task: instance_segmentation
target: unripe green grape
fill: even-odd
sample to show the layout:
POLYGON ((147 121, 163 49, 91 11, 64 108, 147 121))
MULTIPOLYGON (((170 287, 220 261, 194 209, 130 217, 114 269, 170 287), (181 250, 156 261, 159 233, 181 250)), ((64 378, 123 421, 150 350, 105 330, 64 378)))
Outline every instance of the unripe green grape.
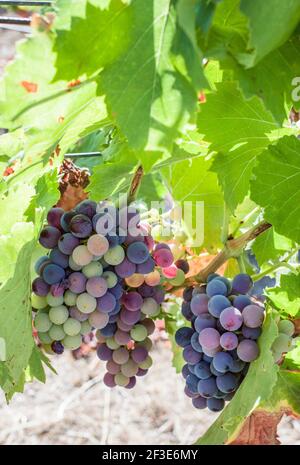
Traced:
POLYGON ((31 303, 32 307, 33 307, 38 310, 42 309, 46 307, 47 307, 47 302, 46 297, 42 297, 37 295, 33 293, 31 295, 31 303))
POLYGON ((140 362, 139 367, 145 370, 150 368, 151 367, 153 362, 151 357, 148 355, 146 359, 141 363, 140 362))
POLYGON ((80 333, 81 327, 81 326, 80 322, 73 318, 68 318, 64 324, 63 327, 64 332, 69 336, 74 336, 80 333))
POLYGON ((111 338, 106 339, 106 344, 108 348, 112 350, 116 350, 116 349, 120 348, 120 345, 115 341, 113 337, 109 337, 111 338))
POLYGON ((81 335, 85 335, 91 332, 92 328, 92 327, 87 319, 86 321, 82 322, 81 325, 80 333, 81 335))
POLYGON ((279 333, 283 333, 289 336, 291 336, 294 334, 295 330, 295 329, 294 325, 292 321, 285 319, 287 320, 280 320, 278 324, 278 329, 279 333))
POLYGON ((282 357, 282 353, 280 352, 273 352, 273 356, 274 360, 276 363, 279 362, 282 357))
POLYGON ((76 305, 76 302, 78 295, 69 290, 67 290, 64 295, 64 302, 67 306, 71 307, 76 305))
POLYGON ((67 319, 69 315, 69 313, 67 307, 63 305, 55 307, 52 307, 49 312, 49 317, 52 322, 53 323, 57 325, 62 325, 67 319))
POLYGON ((53 339, 51 340, 60 341, 67 335, 65 333, 62 325, 52 325, 52 326, 49 331, 49 336, 53 339))
POLYGON ((105 253, 104 258, 107 263, 114 266, 119 265, 123 261, 125 257, 125 253, 123 248, 119 245, 116 246, 111 248, 105 253))
POLYGON ((82 268, 82 273, 88 278, 94 277, 97 276, 101 276, 103 272, 103 268, 100 262, 98 261, 92 261, 92 262, 82 268))
POLYGON ((92 260, 93 256, 89 251, 86 245, 79 245, 74 249, 72 253, 72 257, 75 263, 76 264, 80 266, 84 266, 89 264, 92 260))
POLYGON ((53 341, 54 340, 50 337, 49 332, 38 332, 38 336, 41 343, 44 344, 51 344, 53 341))
POLYGON ((124 387, 130 382, 129 377, 127 377, 121 373, 117 373, 114 377, 114 382, 115 380, 116 385, 123 387, 124 387))
POLYGON ((62 305, 64 301, 64 297, 62 296, 54 296, 49 292, 46 297, 47 304, 52 307, 54 307, 62 305))
POLYGON ((82 293, 77 297, 76 304, 77 308, 83 313, 87 314, 91 313, 96 309, 97 303, 96 298, 95 298, 87 293, 82 293))
POLYGON ((129 378, 136 375, 137 372, 139 367, 132 359, 129 359, 125 364, 121 365, 121 370, 122 374, 129 378))
POLYGON ((277 336, 277 337, 273 343, 272 348, 272 349, 274 352, 278 352, 285 353, 289 351, 292 346, 292 341, 291 337, 285 334, 281 333, 277 336))
POLYGON ((179 286, 183 284, 185 280, 185 274, 182 269, 178 269, 177 272, 176 277, 171 279, 169 282, 174 286, 179 286))
POLYGON ((153 298, 149 297, 150 298, 145 298, 141 307, 141 312, 145 314, 145 315, 149 315, 153 316, 158 314, 160 310, 160 308, 156 301, 153 298))
POLYGON ((82 340, 82 338, 80 334, 78 334, 74 336, 68 336, 68 335, 63 339, 62 343, 66 349, 74 350, 80 347, 82 340))
POLYGON ((114 273, 110 271, 105 271, 104 273, 103 271, 102 277, 106 280, 108 288, 112 288, 117 284, 118 280, 117 275, 114 273))
POLYGON ((72 254, 69 258, 69 267, 74 271, 80 271, 82 268, 82 266, 78 265, 73 259, 72 254))
POLYGON ((138 324, 131 329, 130 334, 133 340, 138 341, 144 341, 147 336, 147 330, 144 325, 138 324))
POLYGON ((42 313, 38 312, 34 320, 34 325, 37 331, 43 333, 48 332, 52 325, 52 322, 51 322, 48 314, 46 313, 42 313))

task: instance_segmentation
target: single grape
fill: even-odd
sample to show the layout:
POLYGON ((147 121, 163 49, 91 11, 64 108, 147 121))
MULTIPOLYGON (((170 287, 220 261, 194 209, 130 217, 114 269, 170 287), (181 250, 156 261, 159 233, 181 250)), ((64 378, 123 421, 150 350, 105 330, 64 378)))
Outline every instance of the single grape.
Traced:
POLYGON ((32 283, 32 289, 34 293, 38 296, 44 297, 47 296, 48 293, 50 289, 49 283, 48 285, 41 277, 36 277, 32 283))
POLYGON ((249 305, 244 308, 242 314, 245 326, 249 327, 250 328, 256 328, 261 326, 263 322, 264 318, 264 309, 256 305, 249 305))
POLYGON ((141 311, 146 315, 154 316, 158 314, 160 309, 159 305, 157 303, 153 298, 149 297, 150 298, 145 298, 141 307, 141 311))
POLYGON ((139 368, 137 363, 136 363, 131 359, 130 358, 127 362, 121 365, 121 371, 123 374, 124 375, 130 378, 131 377, 135 376, 139 368))
POLYGON ((260 335, 262 331, 260 327, 256 328, 250 328, 244 325, 243 324, 242 331, 242 335, 247 339, 257 340, 260 335))
POLYGON ((131 338, 135 341, 143 341, 147 336, 147 330, 143 325, 139 324, 137 324, 132 328, 130 332, 131 338))
POLYGON ((251 362, 255 360, 258 356, 259 354, 259 350, 256 342, 252 340, 248 339, 245 339, 240 342, 237 348, 237 353, 240 359, 245 362, 251 362))
POLYGON ((61 236, 61 232, 58 228, 51 226, 46 226, 41 232, 40 234, 39 241, 42 246, 48 249, 52 249, 56 247, 61 236))
MULTIPOLYGON (((251 300, 248 296, 244 295, 237 295, 239 296, 235 296, 233 300, 233 306, 241 311, 247 306, 252 304, 252 302, 251 300)), ((230 306, 229 304, 228 306, 230 306)))
POLYGON ((112 293, 108 292, 101 297, 97 298, 97 310, 104 313, 108 313, 113 311, 115 307, 117 302, 116 299, 112 293))
POLYGON ((74 261, 77 265, 84 266, 89 264, 92 260, 93 256, 88 250, 86 245, 80 245, 76 247, 75 248, 72 253, 72 257, 74 261))
POLYGON ((116 386, 115 378, 114 375, 113 375, 109 373, 105 373, 104 377, 103 378, 103 382, 107 387, 112 388, 116 386))
POLYGON ((73 251, 80 243, 79 239, 75 237, 70 233, 64 233, 60 238, 58 242, 58 247, 61 252, 66 255, 71 255, 73 251))
POLYGON ((100 234, 97 234, 90 236, 87 242, 87 247, 90 253, 97 256, 104 256, 109 249, 109 243, 108 239, 104 236, 100 234))
MULTIPOLYGON (((104 273, 103 271, 102 278, 104 278, 106 280, 107 284, 107 286, 116 297, 117 298, 119 298, 121 295, 119 297, 114 293, 113 288, 115 288, 116 287, 118 282, 118 278, 116 274, 111 271, 105 271, 104 273)), ((122 289, 120 285, 117 289, 122 289)))
POLYGON ((202 353, 203 352, 201 344, 199 342, 199 334, 196 332, 195 331, 190 340, 190 344, 192 345, 193 349, 200 353, 202 353))
POLYGON ((208 306, 208 310, 211 315, 216 318, 219 318, 222 311, 226 308, 230 307, 232 305, 231 304, 228 298, 222 295, 216 295, 209 299, 208 306))
POLYGON ((235 294, 247 294, 253 285, 253 283, 252 279, 248 274, 242 273, 235 276, 232 282, 232 293, 235 294))
POLYGON ((197 388, 198 392, 202 397, 207 398, 213 397, 217 392, 218 390, 216 382, 216 377, 212 376, 206 379, 201 379, 199 380, 197 388))
POLYGON ((136 311, 132 311, 124 309, 122 309, 120 313, 120 318, 122 321, 124 323, 128 325, 133 325, 139 321, 141 316, 141 312, 140 310, 136 311))
POLYGON ((50 332, 38 332, 38 337, 41 343, 44 344, 51 344, 53 340, 50 336, 49 333, 50 332))
POLYGON ((194 394, 198 394, 198 384, 199 380, 198 377, 192 374, 189 374, 186 379, 186 386, 190 392, 194 394))
POLYGON ((100 329, 105 328, 109 321, 109 315, 106 313, 102 313, 96 310, 89 314, 89 316, 88 320, 91 326, 97 329, 100 329))
POLYGON ((207 406, 207 399, 203 398, 205 397, 198 396, 193 398, 192 399, 192 403, 195 408, 200 409, 205 409, 207 406))
POLYGON ((175 264, 179 270, 180 268, 186 275, 189 271, 189 263, 184 259, 178 259, 175 263, 175 264))
POLYGON ((143 369, 139 367, 139 369, 136 375, 137 376, 144 376, 148 373, 148 369, 143 369))
POLYGON ((218 352, 214 357, 212 363, 214 367, 218 372, 222 373, 226 373, 226 372, 231 370, 232 362, 233 364, 233 359, 229 353, 223 352, 218 352))
POLYGON ((122 278, 124 278, 128 277, 132 275, 136 272, 136 266, 135 264, 131 262, 125 257, 124 259, 119 265, 115 266, 115 271, 118 276, 122 278))
POLYGON ((67 307, 63 305, 55 307, 52 307, 49 312, 49 317, 52 323, 56 324, 57 325, 62 325, 67 319, 69 315, 69 313, 67 307))
POLYGON ((130 376, 129 383, 124 387, 127 389, 132 389, 136 384, 136 378, 137 377, 133 376, 131 378, 130 376))
POLYGON ((116 349, 120 348, 120 344, 117 343, 113 337, 111 337, 106 339, 106 343, 107 347, 108 347, 112 350, 116 350, 116 349))
POLYGON ((64 297, 62 296, 55 297, 50 293, 48 293, 46 297, 47 304, 52 307, 59 306, 63 304, 64 302, 64 297))
POLYGON ((114 337, 116 342, 121 345, 125 345, 128 344, 131 339, 131 338, 128 332, 123 331, 119 329, 115 332, 114 337))
POLYGON ((112 360, 108 360, 106 364, 106 368, 108 372, 109 373, 113 375, 114 375, 120 372, 121 370, 121 365, 120 365, 116 363, 112 360))
POLYGON ((64 352, 64 348, 63 344, 59 341, 53 341, 51 345, 51 350, 52 348, 53 352, 59 355, 60 355, 64 352))
POLYGON ((42 274, 42 270, 46 263, 50 263, 49 257, 45 255, 46 256, 41 256, 36 262, 34 266, 34 269, 37 274, 40 275, 42 274))
POLYGON ((183 301, 182 304, 181 308, 181 312, 185 319, 189 321, 194 321, 196 317, 192 312, 190 306, 191 308, 190 303, 191 302, 187 302, 183 301))
POLYGON ((72 336, 68 336, 68 335, 64 338, 62 342, 63 346, 67 349, 74 350, 80 347, 80 346, 82 342, 82 338, 80 334, 79 334, 72 336))
POLYGON ((127 377, 121 373, 119 373, 114 376, 114 380, 116 384, 117 385, 122 387, 126 387, 129 383, 131 378, 127 377))
POLYGON ((110 348, 109 349, 105 343, 98 345, 97 350, 96 352, 99 359, 103 361, 108 361, 112 359, 112 356, 113 352, 110 348))
POLYGON ((219 390, 224 393, 228 393, 232 392, 236 390, 238 386, 238 380, 236 376, 234 374, 230 373, 225 373, 225 374, 216 378, 216 383, 219 390))
MULTIPOLYGON (((143 264, 150 258, 149 255, 149 251, 145 243, 143 242, 132 242, 128 247, 126 252, 128 260, 134 264, 138 265, 143 264)), ((152 272, 153 268, 149 270, 152 272)))
POLYGON ((183 347, 183 348, 189 345, 194 332, 193 333, 193 329, 189 327, 182 327, 177 330, 175 334, 175 340, 178 346, 183 347))
POLYGON ((124 347, 121 347, 113 351, 112 356, 113 361, 121 365, 125 364, 129 359, 129 354, 128 350, 124 347))
POLYGON ((279 353, 279 352, 284 353, 288 352, 291 348, 292 346, 292 342, 291 337, 286 334, 282 333, 279 333, 274 342, 273 341, 272 350, 279 353))
MULTIPOLYGON (((97 298, 104 296, 106 293, 108 288, 106 280, 102 277, 94 276, 96 277, 89 278, 86 283, 86 289, 89 294, 94 297, 97 298)), ((113 305, 112 310, 114 307, 113 305)))
POLYGON ((177 273, 175 277, 169 281, 174 286, 180 286, 184 283, 185 279, 185 275, 182 269, 177 269, 177 273))
POLYGON ((72 292, 72 291, 68 289, 68 290, 65 291, 64 296, 64 302, 67 306, 71 307, 76 305, 77 295, 77 294, 72 292))
POLYGON ((149 256, 147 260, 144 263, 138 264, 136 266, 137 273, 142 274, 147 274, 152 273, 155 267, 155 263, 152 257, 149 256))
POLYGON ((162 273, 166 278, 171 279, 176 277, 178 270, 175 264, 172 264, 172 265, 166 268, 162 268, 162 273))
POLYGON ((34 325, 37 331, 41 333, 43 333, 48 332, 52 325, 52 323, 47 313, 42 313, 38 312, 35 317, 34 321, 34 325))
POLYGON ((63 329, 66 334, 70 336, 74 336, 80 333, 81 326, 80 322, 73 318, 68 318, 63 325, 63 329))
POLYGON ((76 301, 76 305, 79 311, 80 311, 87 314, 91 313, 96 309, 97 303, 96 298, 87 293, 83 293, 78 296, 76 301))
POLYGON ((126 278, 125 280, 126 284, 130 287, 137 288, 141 286, 144 283, 145 279, 143 275, 142 274, 134 273, 133 275, 126 278))
POLYGON ((106 338, 114 336, 117 329, 117 327, 116 323, 108 323, 105 327, 100 329, 100 331, 106 338))
POLYGON ((70 274, 68 278, 69 288, 70 291, 75 294, 79 294, 84 292, 86 288, 86 284, 87 280, 85 276, 80 272, 75 272, 70 274))
POLYGON ((58 207, 55 207, 50 209, 47 215, 47 221, 49 225, 55 227, 59 229, 61 228, 60 220, 63 214, 64 214, 64 210, 63 209, 58 207))
POLYGON ((107 263, 114 266, 119 265, 123 261, 125 257, 125 253, 123 248, 119 245, 115 246, 116 247, 111 248, 105 253, 104 258, 107 263))
POLYGON ((166 268, 172 265, 174 259, 171 250, 168 248, 162 248, 158 249, 156 246, 154 253, 153 251, 153 257, 156 263, 156 264, 162 268, 166 268))
POLYGON ((148 353, 147 349, 143 346, 142 347, 141 345, 134 348, 131 354, 132 358, 135 363, 139 364, 143 362, 147 359, 148 353))
POLYGON ((49 257, 52 263, 56 264, 62 267, 63 268, 67 268, 69 264, 69 256, 60 251, 61 250, 57 247, 55 247, 55 248, 51 250, 49 257))
POLYGON ((243 369, 245 366, 245 362, 241 361, 243 360, 236 359, 235 361, 234 359, 231 365, 230 370, 233 373, 240 373, 243 369))
POLYGON ((188 302, 190 302, 192 298, 193 294, 193 287, 186 287, 183 292, 183 299, 188 302))
POLYGON ((87 321, 82 321, 81 324, 80 333, 81 335, 85 335, 91 332, 92 328, 92 327, 89 322, 89 321, 85 320, 87 321))
POLYGON ((286 319, 284 320, 280 320, 278 324, 278 329, 279 333, 283 333, 289 336, 293 336, 293 335, 295 331, 295 327, 292 321, 286 319))
POLYGON ((82 272, 86 278, 99 277, 101 276, 103 272, 103 268, 100 262, 98 261, 93 261, 87 265, 83 266, 82 271, 82 272))
POLYGON ((194 374, 200 379, 206 379, 210 377, 211 377, 211 372, 209 363, 208 363, 204 361, 201 361, 195 365, 194 366, 194 374))
POLYGON ((220 322, 224 329, 228 331, 234 331, 238 329, 242 326, 243 322, 243 317, 240 311, 237 309, 233 307, 228 307, 221 312, 220 317, 220 322))
POLYGON ((153 320, 149 318, 146 318, 141 321, 141 324, 146 327, 148 336, 154 333, 155 329, 155 324, 153 320))
POLYGON ((225 283, 218 279, 213 279, 207 284, 206 291, 208 297, 210 298, 216 295, 222 295, 226 296, 228 293, 228 289, 225 283))
POLYGON ((222 410, 224 408, 225 404, 225 403, 224 399, 219 399, 215 397, 213 397, 208 399, 207 400, 207 407, 210 411, 214 412, 218 412, 222 410))
POLYGON ((183 354, 182 354, 185 361, 190 364, 195 364, 200 362, 201 358, 201 354, 193 349, 193 348, 190 344, 186 346, 185 346, 183 350, 183 354))
POLYGON ((194 322, 195 330, 200 334, 203 329, 208 328, 215 328, 216 324, 216 321, 214 317, 208 313, 206 314, 202 314, 196 318, 194 322))
POLYGON ((76 215, 76 211, 74 210, 69 210, 71 211, 64 212, 62 216, 61 215, 60 224, 61 226, 64 231, 69 232, 69 225, 72 218, 76 215))
POLYGON ((198 316, 202 314, 207 314, 208 312, 208 305, 209 299, 207 295, 205 294, 198 294, 194 296, 193 296, 190 303, 191 307, 191 311, 192 311, 194 315, 198 316))
POLYGON ((76 206, 75 210, 77 213, 85 215, 91 218, 96 214, 97 204, 96 202, 89 199, 87 199, 82 201, 76 206))
POLYGON ((64 279, 65 275, 65 273, 64 269, 57 265, 53 264, 47 264, 43 270, 43 274, 42 275, 43 279, 46 283, 51 285, 59 282, 64 279))
POLYGON ((143 303, 143 299, 140 294, 134 291, 130 292, 128 292, 122 296, 122 303, 126 308, 126 309, 131 311, 135 311, 142 308, 143 303))
POLYGON ((238 338, 235 333, 230 332, 226 332, 221 335, 220 342, 221 347, 226 350, 232 350, 236 348, 238 344, 238 338))
POLYGON ((66 335, 62 325, 57 325, 53 324, 50 329, 49 332, 49 336, 50 336, 52 340, 59 341, 63 340, 66 335))
POLYGON ((201 332, 199 336, 199 341, 203 349, 205 347, 206 349, 211 350, 216 350, 219 348, 220 344, 220 335, 218 331, 216 329, 212 328, 206 328, 201 331, 201 332))

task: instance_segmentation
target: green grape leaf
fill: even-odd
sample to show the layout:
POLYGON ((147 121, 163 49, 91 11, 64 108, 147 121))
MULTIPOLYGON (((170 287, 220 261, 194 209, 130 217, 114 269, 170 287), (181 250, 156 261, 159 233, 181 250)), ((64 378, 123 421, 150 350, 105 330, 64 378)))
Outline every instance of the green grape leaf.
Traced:
POLYGON ((213 424, 197 442, 200 445, 218 445, 225 444, 234 440, 248 416, 265 400, 269 398, 277 379, 278 366, 274 362, 272 353, 270 348, 278 333, 277 327, 276 323, 270 314, 268 314, 265 321, 262 334, 259 339, 260 353, 258 359, 251 363, 249 370, 245 379, 232 399, 225 409, 213 424))
POLYGON ((171 344, 172 354, 173 355, 172 360, 172 364, 176 371, 176 373, 180 373, 182 368, 185 363, 182 354, 182 349, 177 344, 175 340, 175 334, 177 330, 181 327, 185 325, 184 319, 182 318, 180 305, 178 303, 174 303, 168 307, 168 311, 166 314, 164 311, 163 315, 165 323, 165 329, 168 334, 168 337, 171 344))
POLYGON ((276 233, 273 228, 270 228, 262 234, 256 238, 252 246, 252 249, 256 257, 258 264, 261 266, 270 260, 274 260, 284 253, 292 248, 292 241, 287 238, 276 233))
POLYGON ((280 280, 280 286, 272 289, 268 289, 266 293, 272 304, 276 308, 284 315, 289 315, 293 317, 300 317, 300 298, 299 294, 300 284, 300 274, 288 274, 286 275, 281 275, 280 280))
POLYGON ((24 220, 24 213, 29 205, 32 198, 35 193, 35 189, 32 185, 24 184, 19 184, 14 187, 7 192, 7 194, 2 194, 0 201, 0 216, 1 220, 0 229, 0 234, 2 235, 9 234, 13 225, 24 220))
POLYGON ((30 357, 28 366, 26 369, 25 373, 26 377, 26 381, 32 381, 35 379, 39 380, 40 382, 45 383, 46 379, 45 371, 43 365, 42 360, 42 356, 41 358, 42 352, 37 348, 39 347, 34 346, 32 352, 31 357, 30 357))
POLYGON ((285 355, 283 363, 281 366, 281 368, 292 371, 298 371, 300 374, 300 348, 299 339, 296 343, 296 346, 285 355))
POLYGON ((273 225, 277 232, 297 242, 300 242, 300 193, 299 189, 300 179, 300 141, 294 136, 286 136, 279 140, 277 144, 269 146, 261 155, 258 159, 258 163, 254 171, 255 179, 251 184, 251 198, 259 205, 265 208, 265 219, 273 225))
POLYGON ((242 202, 249 190, 249 184, 253 169, 256 163, 256 158, 269 143, 268 133, 277 127, 270 113, 266 111, 259 98, 253 97, 249 100, 245 100, 236 83, 230 82, 224 82, 220 84, 216 84, 217 92, 208 96, 205 104, 201 106, 201 111, 198 118, 198 130, 205 135, 205 140, 211 143, 210 149, 217 152, 211 169, 218 174, 219 183, 222 187, 227 205, 233 212, 238 204, 242 202))
POLYGON ((286 0, 283 2, 280 0, 270 0, 267 2, 261 2, 261 0, 241 0, 241 11, 249 18, 250 32, 250 38, 248 46, 248 54, 240 54, 239 61, 247 67, 253 66, 273 50, 281 46, 290 36, 296 27, 300 19, 300 5, 298 0, 286 0))
MULTIPOLYGON (((86 14, 86 10, 87 0, 57 0, 55 6, 58 11, 58 14, 55 20, 55 28, 61 30, 70 30, 71 26, 72 17, 76 17, 85 18, 86 14)), ((105 7, 109 2, 111 0, 89 0, 89 3, 95 6, 101 6, 105 7)))
POLYGON ((211 166, 211 162, 202 157, 181 161, 172 165, 162 168, 162 173, 165 177, 173 197, 177 202, 181 202, 184 208, 183 202, 192 202, 193 213, 197 215, 197 225, 185 223, 189 230, 190 236, 194 237, 198 236, 198 245, 206 248, 211 252, 215 251, 221 245, 220 240, 220 235, 223 219, 223 197, 220 189, 217 184, 216 175, 210 171, 211 166), (199 211, 197 211, 196 201, 198 204, 199 211))
POLYGON ((277 382, 273 389, 272 394, 269 399, 263 402, 260 407, 266 410, 270 410, 271 412, 282 411, 289 415, 296 416, 300 417, 300 407, 299 403, 300 391, 300 371, 292 371, 284 369, 280 369, 278 373, 278 377, 277 382))

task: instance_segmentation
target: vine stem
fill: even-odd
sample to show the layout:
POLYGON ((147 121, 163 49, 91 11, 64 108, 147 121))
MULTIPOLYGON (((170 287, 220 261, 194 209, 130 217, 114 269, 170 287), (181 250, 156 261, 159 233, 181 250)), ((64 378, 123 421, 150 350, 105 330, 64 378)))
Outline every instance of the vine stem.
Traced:
POLYGON ((136 170, 133 176, 128 193, 128 204, 129 204, 135 200, 141 183, 144 174, 144 170, 141 164, 136 170))

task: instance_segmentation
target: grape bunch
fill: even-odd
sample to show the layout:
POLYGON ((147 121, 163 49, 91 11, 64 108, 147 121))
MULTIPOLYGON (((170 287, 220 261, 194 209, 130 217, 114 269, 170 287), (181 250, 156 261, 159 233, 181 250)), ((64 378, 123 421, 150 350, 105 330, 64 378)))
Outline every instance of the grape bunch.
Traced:
POLYGON ((227 279, 216 274, 212 274, 208 277, 207 284, 186 288, 183 293, 182 314, 191 324, 190 328, 186 326, 177 330, 175 337, 177 344, 183 348, 183 357, 186 363, 181 370, 186 381, 185 392, 188 397, 192 398, 192 402, 195 407, 201 409, 207 408, 215 412, 221 411, 225 405, 225 401, 230 400, 246 375, 250 362, 254 361, 259 355, 259 349, 256 341, 259 337, 264 319, 264 306, 260 303, 255 303, 248 294, 253 284, 250 276, 246 274, 237 274, 231 282, 227 279))
POLYGON ((139 212, 131 207, 118 209, 106 201, 97 205, 95 201, 85 200, 70 211, 65 211, 61 208, 55 207, 48 212, 47 219, 48 223, 41 232, 38 242, 50 252, 39 258, 35 265, 37 275, 32 284, 32 306, 35 313, 34 324, 39 340, 47 351, 61 354, 66 349, 76 350, 82 343, 82 338, 95 330, 98 343, 97 356, 106 363, 107 372, 104 377, 104 383, 111 388, 117 385, 129 388, 134 387, 136 380, 135 376, 144 376, 153 362, 149 354, 152 344, 149 337, 155 328, 152 318, 158 315, 166 293, 161 284, 166 278, 172 285, 180 285, 185 276, 183 269, 187 267, 181 262, 176 266, 169 246, 163 243, 155 244, 150 232, 150 226, 140 220, 139 212))
POLYGON ((292 349, 293 345, 293 336, 295 331, 295 327, 292 321, 285 319, 281 319, 278 323, 278 331, 279 333, 272 345, 272 349, 274 360, 275 362, 279 362, 284 354, 288 352, 292 349))

